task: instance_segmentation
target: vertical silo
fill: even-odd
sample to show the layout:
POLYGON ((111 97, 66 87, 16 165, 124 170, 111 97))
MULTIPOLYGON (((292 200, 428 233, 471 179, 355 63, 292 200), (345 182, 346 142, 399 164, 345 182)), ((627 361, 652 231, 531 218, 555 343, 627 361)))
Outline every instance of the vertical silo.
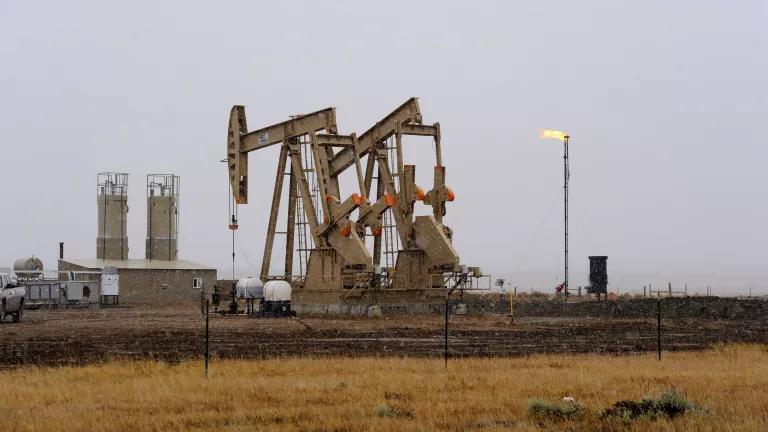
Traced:
POLYGON ((178 210, 179 188, 180 184, 179 177, 172 174, 149 174, 147 178, 147 233, 145 258, 151 260, 164 260, 168 261, 177 259, 178 217, 178 210))
POLYGON ((105 172, 97 174, 97 199, 98 215, 97 258, 109 260, 124 260, 128 258, 127 218, 128 208, 127 199, 128 173, 105 172))

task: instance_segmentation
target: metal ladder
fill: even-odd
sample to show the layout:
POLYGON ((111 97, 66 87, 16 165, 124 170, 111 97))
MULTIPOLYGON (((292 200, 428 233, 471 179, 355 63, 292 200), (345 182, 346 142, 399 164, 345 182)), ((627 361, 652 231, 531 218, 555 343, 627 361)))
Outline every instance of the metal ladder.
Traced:
MULTIPOLYGON (((303 205, 301 193, 301 188, 297 188, 295 233, 298 245, 295 251, 295 256, 298 260, 299 276, 303 278, 306 274, 310 252, 315 246, 303 205)), ((319 187, 315 172, 314 159, 311 155, 308 137, 304 134, 299 140, 302 162, 304 169, 310 188, 310 193, 316 212, 320 209, 319 195, 319 187)), ((322 220, 319 214, 317 219, 322 220)))
MULTIPOLYGON (((392 213, 392 209, 387 209, 384 213, 382 219, 383 250, 382 253, 384 257, 385 266, 389 268, 394 267, 396 263, 398 251, 400 250, 400 241, 394 217, 392 213)), ((398 187, 400 175, 396 157, 396 150, 394 138, 390 137, 386 142, 388 155, 388 161, 391 174, 395 189, 399 193, 398 187)))

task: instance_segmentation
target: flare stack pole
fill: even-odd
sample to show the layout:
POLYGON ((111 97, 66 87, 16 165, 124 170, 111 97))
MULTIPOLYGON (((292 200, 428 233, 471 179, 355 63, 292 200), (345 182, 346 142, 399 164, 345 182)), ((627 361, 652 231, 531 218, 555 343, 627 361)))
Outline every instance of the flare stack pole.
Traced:
POLYGON ((564 220, 564 289, 565 297, 567 298, 569 294, 568 281, 568 188, 569 174, 568 151, 569 136, 565 135, 563 140, 564 144, 564 220))

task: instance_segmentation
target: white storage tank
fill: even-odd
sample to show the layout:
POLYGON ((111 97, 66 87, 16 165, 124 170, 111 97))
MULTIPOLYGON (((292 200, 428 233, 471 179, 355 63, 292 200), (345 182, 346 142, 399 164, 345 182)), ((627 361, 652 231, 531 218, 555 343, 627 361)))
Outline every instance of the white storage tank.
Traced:
POLYGON ((37 272, 41 272, 44 270, 42 261, 36 257, 32 256, 27 258, 22 258, 15 260, 13 267, 13 271, 17 273, 37 272))
POLYGON ((269 281, 264 285, 264 300, 268 302, 287 302, 291 300, 291 286, 288 282, 281 280, 275 280, 269 281))
POLYGON ((249 299, 264 298, 265 286, 260 279, 253 277, 245 278, 239 279, 236 285, 236 296, 240 299, 249 299))

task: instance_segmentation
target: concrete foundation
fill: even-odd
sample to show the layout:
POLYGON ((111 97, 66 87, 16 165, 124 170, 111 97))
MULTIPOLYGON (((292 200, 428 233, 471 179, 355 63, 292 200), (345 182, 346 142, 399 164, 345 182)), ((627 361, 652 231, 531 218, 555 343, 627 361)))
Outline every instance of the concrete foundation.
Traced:
POLYGON ((421 314, 442 314, 444 310, 444 303, 402 303, 400 304, 383 304, 379 305, 357 304, 292 304, 292 309, 299 314, 336 315, 367 316, 372 308, 376 307, 381 316, 421 314))
POLYGON ((292 303, 298 304, 390 304, 443 302, 445 291, 441 288, 434 289, 417 289, 407 290, 381 289, 377 291, 354 289, 332 290, 319 290, 295 289, 292 293, 292 303))
POLYGON ((385 315, 434 313, 442 310, 444 303, 444 290, 440 289, 406 290, 382 289, 375 292, 351 289, 339 290, 321 290, 297 289, 292 292, 292 307, 297 313, 365 316, 369 314, 369 309, 375 305, 377 312, 385 315))

